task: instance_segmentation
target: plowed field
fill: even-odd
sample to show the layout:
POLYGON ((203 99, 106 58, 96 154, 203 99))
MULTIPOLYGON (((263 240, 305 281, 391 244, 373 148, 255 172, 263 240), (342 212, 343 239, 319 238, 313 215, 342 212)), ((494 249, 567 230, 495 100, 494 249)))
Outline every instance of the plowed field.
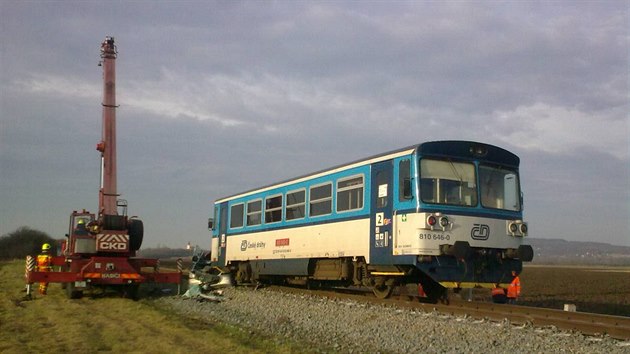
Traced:
POLYGON ((615 315, 630 316, 630 268, 626 267, 572 267, 550 266, 526 266, 521 276, 522 294, 519 304, 526 305, 563 309, 564 304, 575 304, 578 311, 599 313, 615 315))

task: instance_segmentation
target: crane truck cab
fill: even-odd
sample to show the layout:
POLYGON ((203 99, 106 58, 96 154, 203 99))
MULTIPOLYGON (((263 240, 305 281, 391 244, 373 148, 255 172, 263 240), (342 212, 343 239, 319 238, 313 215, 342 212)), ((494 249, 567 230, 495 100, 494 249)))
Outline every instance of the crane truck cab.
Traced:
POLYGON ((73 211, 69 219, 69 232, 65 235, 67 239, 62 242, 62 255, 67 256, 74 254, 92 254, 96 253, 95 235, 90 232, 95 224, 95 215, 84 210, 80 211, 73 211))
POLYGON ((131 257, 140 249, 143 238, 143 224, 141 220, 134 218, 129 218, 125 215, 105 215, 103 218, 104 221, 96 219, 95 215, 85 210, 81 211, 73 211, 70 216, 69 231, 66 235, 67 239, 62 242, 62 254, 66 256, 75 255, 90 255, 100 253, 129 253, 131 257))

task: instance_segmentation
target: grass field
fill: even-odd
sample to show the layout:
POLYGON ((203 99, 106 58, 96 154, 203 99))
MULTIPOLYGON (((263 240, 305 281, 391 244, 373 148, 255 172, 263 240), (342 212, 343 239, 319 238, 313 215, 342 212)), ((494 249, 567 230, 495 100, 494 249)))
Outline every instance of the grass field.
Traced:
POLYGON ((185 353, 193 352, 212 353, 260 353, 277 352, 281 353, 300 352, 297 346, 278 344, 272 341, 253 337, 249 333, 221 324, 209 324, 182 317, 156 306, 151 298, 137 301, 110 296, 94 298, 87 297, 77 300, 68 300, 59 284, 50 284, 48 296, 35 295, 35 300, 24 301, 24 261, 0 262, 0 353, 73 353, 118 352, 185 353))
MULTIPOLYGON (((35 295, 35 300, 24 301, 24 265, 21 261, 0 262, 0 353, 57 352, 87 353, 98 352, 124 352, 187 353, 193 351, 208 353, 293 353, 304 352, 305 347, 300 347, 298 343, 282 344, 230 326, 183 317, 158 306, 152 298, 144 298, 137 302, 115 296, 87 297, 77 300, 68 300, 59 284, 50 284, 48 296, 35 295)), ((562 309, 565 302, 577 305, 578 311, 630 316, 630 268, 613 268, 545 266, 527 266, 521 276, 523 290, 519 304, 562 309)), ((476 292, 476 299, 489 299, 488 290, 476 289, 484 293, 476 292)))

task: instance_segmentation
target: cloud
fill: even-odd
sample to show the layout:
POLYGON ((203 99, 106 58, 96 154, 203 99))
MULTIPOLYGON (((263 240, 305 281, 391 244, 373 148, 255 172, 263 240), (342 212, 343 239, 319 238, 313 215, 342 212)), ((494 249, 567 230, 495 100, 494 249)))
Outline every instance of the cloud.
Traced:
MULTIPOLYGON (((151 238, 167 244, 175 233, 193 234, 200 230, 178 223, 204 219, 212 198, 423 141, 446 139, 478 140, 502 146, 520 155, 531 225, 544 225, 544 232, 579 237, 580 230, 568 227, 585 211, 576 205, 587 203, 615 213, 615 221, 629 197, 612 187, 601 190, 589 181, 611 179, 610 185, 627 186, 630 126, 628 120, 628 7, 619 2, 563 3, 421 3, 285 2, 261 4, 254 2, 193 2, 186 5, 163 3, 148 7, 145 3, 107 4, 65 1, 57 3, 0 2, 4 17, 0 24, 0 93, 0 168, 3 200, 19 200, 23 211, 2 214, 3 229, 36 211, 28 220, 41 220, 41 225, 54 225, 49 210, 75 206, 74 198, 85 198, 74 190, 91 190, 99 172, 94 144, 99 140, 102 92, 98 48, 105 35, 113 35, 119 47, 117 91, 121 187, 132 203, 158 220, 151 238), (164 205, 180 214, 171 225, 160 225, 160 219, 170 219, 164 205), (74 167, 81 160, 80 174, 74 167)), ((628 225, 615 222, 601 231, 612 236, 628 225)))
POLYGON ((37 74, 26 78, 14 80, 11 89, 37 95, 53 96, 76 99, 96 99, 102 96, 102 86, 95 83, 90 83, 83 79, 76 77, 60 76, 52 74, 37 74))
POLYGON ((497 126, 491 125, 488 131, 495 134, 502 133, 496 137, 506 143, 528 150, 538 150, 553 154, 567 154, 577 150, 586 149, 612 155, 620 159, 628 159, 630 152, 628 148, 628 120, 623 118, 623 113, 620 108, 591 112, 584 112, 574 108, 539 103, 532 105, 520 106, 508 111, 496 111, 492 117, 497 126))

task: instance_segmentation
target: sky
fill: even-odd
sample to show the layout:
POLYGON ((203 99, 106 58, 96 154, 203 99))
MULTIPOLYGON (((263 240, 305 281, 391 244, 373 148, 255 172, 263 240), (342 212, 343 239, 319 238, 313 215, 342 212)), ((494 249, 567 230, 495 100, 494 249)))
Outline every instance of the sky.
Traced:
POLYGON ((143 219, 145 231, 143 247, 183 247, 189 242, 209 249, 207 222, 215 199, 350 161, 426 141, 459 139, 485 142, 508 149, 521 157, 521 182, 530 237, 599 242, 630 246, 629 4, 625 1, 514 1, 510 2, 456 1, 77 1, 51 2, 0 0, 0 236, 25 225, 63 239, 71 210, 98 209, 100 154, 95 148, 101 134, 102 70, 98 65, 100 44, 106 36, 114 36, 118 48, 117 71, 118 191, 129 203, 129 213, 143 219))

